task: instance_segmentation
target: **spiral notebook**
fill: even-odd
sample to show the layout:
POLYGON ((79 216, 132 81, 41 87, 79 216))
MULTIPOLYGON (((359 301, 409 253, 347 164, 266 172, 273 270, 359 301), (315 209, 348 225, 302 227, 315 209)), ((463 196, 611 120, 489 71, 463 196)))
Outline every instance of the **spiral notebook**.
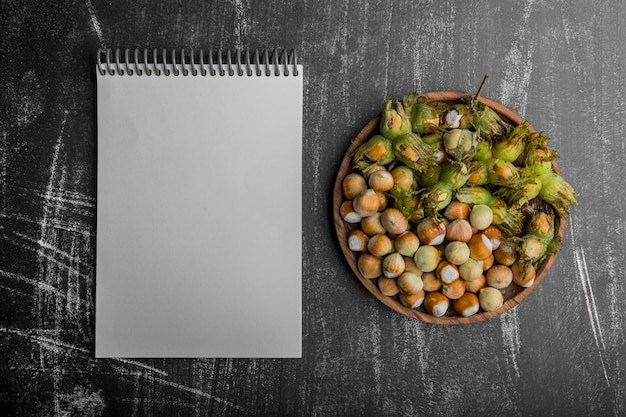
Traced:
POLYGON ((96 66, 98 154, 97 158, 96 357, 301 357, 301 260, 302 102, 303 70, 292 51, 209 51, 99 50, 96 66))

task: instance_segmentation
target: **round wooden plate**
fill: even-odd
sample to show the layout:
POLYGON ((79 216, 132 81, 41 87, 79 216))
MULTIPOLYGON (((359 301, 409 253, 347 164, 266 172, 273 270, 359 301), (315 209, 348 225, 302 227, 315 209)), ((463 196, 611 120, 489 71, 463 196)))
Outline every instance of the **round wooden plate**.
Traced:
MULTIPOLYGON (((343 220, 339 214, 340 206, 344 199, 341 186, 344 178, 349 173, 353 172, 351 156, 356 149, 377 133, 381 115, 379 114, 366 125, 352 142, 345 154, 341 163, 335 183, 333 193, 333 213, 336 232, 342 251, 350 267, 356 276, 369 292, 391 309, 410 318, 429 323, 456 325, 483 321, 500 315, 518 305, 533 292, 546 276, 554 262, 557 254, 553 254, 544 260, 537 270, 535 280, 532 286, 525 288, 512 284, 506 289, 503 306, 495 311, 487 312, 481 310, 477 313, 469 317, 463 317, 459 315, 450 307, 445 315, 441 317, 436 317, 426 313, 422 306, 412 309, 403 306, 399 301, 398 296, 390 297, 381 293, 377 284, 377 279, 366 279, 360 273, 357 266, 357 254, 349 249, 347 239, 350 232, 360 225, 351 224, 343 220)), ((479 101, 489 106, 499 114, 503 120, 514 126, 524 122, 524 118, 514 111, 503 105, 490 99, 481 97, 479 101)), ((461 97, 473 95, 471 93, 454 91, 439 91, 421 94, 427 98, 429 104, 441 103, 446 104, 453 104, 458 102, 461 97)), ((556 216, 555 227, 557 235, 563 238, 565 229, 565 219, 556 216)), ((554 171, 560 174, 557 164, 553 162, 554 171)))

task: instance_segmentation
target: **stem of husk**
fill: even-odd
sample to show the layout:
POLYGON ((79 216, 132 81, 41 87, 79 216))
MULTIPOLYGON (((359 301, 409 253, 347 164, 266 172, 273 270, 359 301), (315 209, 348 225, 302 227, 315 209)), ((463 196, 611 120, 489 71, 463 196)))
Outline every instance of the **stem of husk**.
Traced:
POLYGON ((488 79, 488 74, 485 74, 485 75, 481 84, 477 92, 474 96, 474 97, 473 101, 477 102, 480 97, 488 79))

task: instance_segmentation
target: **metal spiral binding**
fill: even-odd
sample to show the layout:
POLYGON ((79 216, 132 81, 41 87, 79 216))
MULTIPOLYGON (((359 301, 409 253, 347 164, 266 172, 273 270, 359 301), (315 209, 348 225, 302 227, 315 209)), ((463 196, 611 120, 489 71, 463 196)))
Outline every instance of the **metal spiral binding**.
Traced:
POLYGON ((251 50, 229 49, 225 50, 219 49, 215 51, 211 48, 206 51, 202 49, 198 51, 181 49, 180 51, 163 49, 159 51, 155 48, 151 50, 147 49, 131 49, 99 49, 97 56, 97 68, 100 75, 141 76, 195 76, 199 74, 203 76, 264 76, 299 76, 297 57, 295 50, 251 50))

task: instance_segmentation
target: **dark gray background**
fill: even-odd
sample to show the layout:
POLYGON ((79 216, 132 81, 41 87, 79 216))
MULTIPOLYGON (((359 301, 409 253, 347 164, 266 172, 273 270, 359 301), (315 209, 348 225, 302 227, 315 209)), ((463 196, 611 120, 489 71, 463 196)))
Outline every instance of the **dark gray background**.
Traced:
POLYGON ((182 1, 2 1, 0 9, 0 399, 16 415, 374 415, 460 416, 465 415, 626 415, 626 287, 624 273, 624 121, 626 10, 625 2, 525 1, 182 1), (305 67, 303 145, 303 359, 222 359, 94 360, 94 343, 96 126, 94 104, 94 60, 97 47, 296 49, 305 67), (491 76, 483 95, 508 105, 553 139, 552 146, 560 151, 561 174, 579 191, 579 206, 573 208, 559 257, 542 285, 518 307, 496 319, 477 324, 451 327, 423 324, 396 314, 370 295, 352 274, 339 249, 331 219, 331 191, 340 160, 358 130, 381 109, 383 95, 397 97, 414 91, 451 90, 474 91, 486 73, 491 76))

